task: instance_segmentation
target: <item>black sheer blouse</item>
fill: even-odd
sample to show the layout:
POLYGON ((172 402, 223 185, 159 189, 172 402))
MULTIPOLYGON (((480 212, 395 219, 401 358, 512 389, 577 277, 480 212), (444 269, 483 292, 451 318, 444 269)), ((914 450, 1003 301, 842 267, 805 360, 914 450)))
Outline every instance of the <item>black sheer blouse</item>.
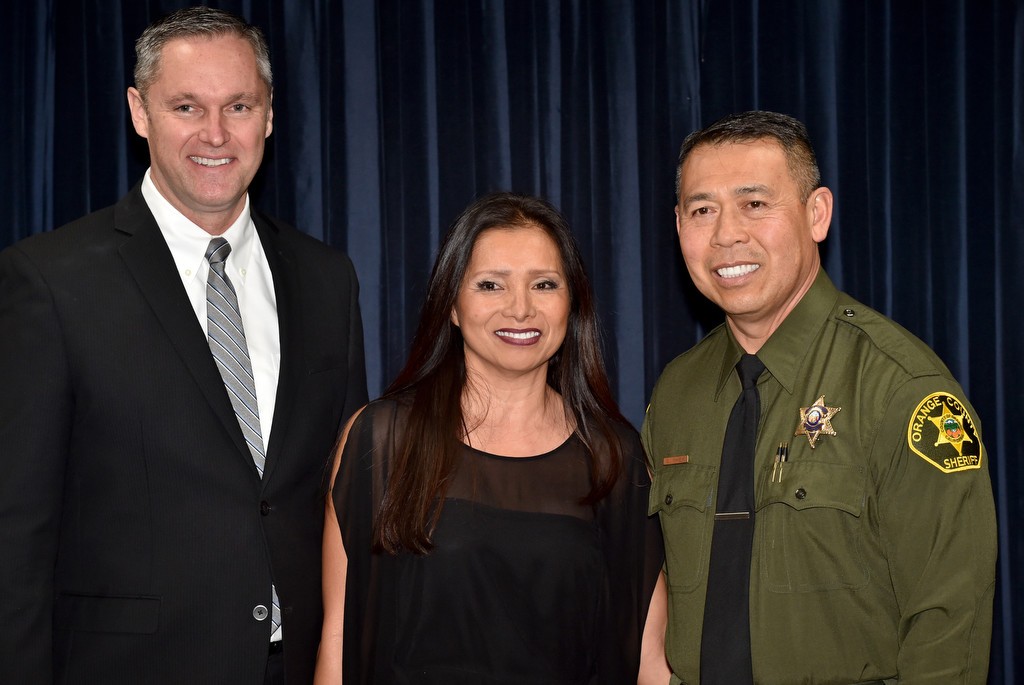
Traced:
POLYGON ((578 504, 590 488, 590 467, 581 443, 575 435, 551 452, 537 456, 501 457, 464 447, 427 555, 371 553, 371 532, 406 407, 393 400, 379 400, 367 406, 350 430, 333 495, 348 559, 343 662, 345 683, 545 684, 636 683, 642 630, 651 593, 664 556, 657 521, 646 516, 649 480, 637 434, 624 426, 619 434, 624 450, 624 470, 611 494, 593 507, 578 504))

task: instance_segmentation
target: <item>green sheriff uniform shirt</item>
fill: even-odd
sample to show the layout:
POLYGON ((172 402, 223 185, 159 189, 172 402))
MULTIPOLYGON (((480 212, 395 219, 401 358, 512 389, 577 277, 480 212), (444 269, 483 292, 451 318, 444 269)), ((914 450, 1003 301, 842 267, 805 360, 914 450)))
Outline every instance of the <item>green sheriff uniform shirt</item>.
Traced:
MULTIPOLYGON (((837 290, 822 270, 810 290, 757 354, 768 370, 759 378, 761 412, 755 456, 755 526, 750 575, 751 647, 755 682, 763 685, 809 683, 985 683, 988 668, 996 553, 996 521, 990 481, 976 414, 947 368, 929 348, 900 326, 837 290), (779 443, 789 443, 788 460, 775 464, 779 443)), ((743 352, 724 324, 667 366, 653 393, 641 435, 654 469, 649 511, 659 515, 664 535, 670 612, 666 646, 674 683, 698 684, 701 634, 723 435, 741 386, 734 368, 743 352)))

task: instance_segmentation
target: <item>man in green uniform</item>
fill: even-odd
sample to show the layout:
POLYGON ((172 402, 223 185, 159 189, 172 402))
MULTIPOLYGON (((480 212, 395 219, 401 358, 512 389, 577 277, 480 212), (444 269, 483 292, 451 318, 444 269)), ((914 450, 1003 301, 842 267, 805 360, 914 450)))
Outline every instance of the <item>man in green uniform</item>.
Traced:
POLYGON ((643 439, 654 468, 650 510, 659 514, 665 539, 670 615, 665 647, 675 683, 721 682, 717 660, 701 664, 702 647, 745 648, 746 644, 702 645, 712 545, 716 529, 724 434, 741 387, 735 367, 742 356, 756 355, 765 369, 755 381, 759 405, 752 473, 752 533, 749 562, 749 639, 748 678, 757 683, 985 683, 988 666, 996 553, 995 516, 988 466, 976 413, 946 367, 927 346, 895 323, 837 290, 822 269, 817 246, 827 235, 833 207, 832 192, 823 186, 804 125, 789 117, 765 111, 733 115, 689 136, 682 146, 677 173, 677 231, 686 266, 698 290, 724 310, 726 322, 667 366, 655 389, 643 428, 643 439))

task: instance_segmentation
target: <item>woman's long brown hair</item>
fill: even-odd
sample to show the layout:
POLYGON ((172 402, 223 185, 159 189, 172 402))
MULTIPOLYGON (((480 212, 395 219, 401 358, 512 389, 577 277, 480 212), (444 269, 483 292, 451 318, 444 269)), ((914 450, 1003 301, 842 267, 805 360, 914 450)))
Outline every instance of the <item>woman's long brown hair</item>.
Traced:
POLYGON ((428 286, 426 298, 407 363, 385 392, 384 397, 413 399, 407 420, 400 433, 381 506, 376 517, 373 534, 374 549, 394 554, 403 548, 420 555, 432 549, 431 538, 467 427, 460 402, 467 383, 462 334, 450 319, 476 241, 483 232, 494 228, 511 229, 536 226, 547 232, 559 249, 570 295, 570 311, 565 340, 548 365, 548 384, 561 394, 567 415, 574 419, 576 432, 586 448, 591 464, 592 488, 581 502, 594 504, 611 491, 621 471, 623 455, 614 424, 629 426, 612 397, 601 353, 598 324, 591 287, 577 246, 563 217, 552 205, 536 197, 497 192, 473 202, 454 222, 442 243, 428 286), (608 459, 598 459, 596 450, 607 450, 608 459))

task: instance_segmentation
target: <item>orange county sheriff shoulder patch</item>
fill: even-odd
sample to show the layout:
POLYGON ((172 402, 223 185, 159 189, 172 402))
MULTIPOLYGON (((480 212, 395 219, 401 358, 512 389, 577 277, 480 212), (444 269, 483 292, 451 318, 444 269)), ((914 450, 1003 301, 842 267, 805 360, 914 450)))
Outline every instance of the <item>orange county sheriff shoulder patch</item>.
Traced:
POLYGON ((922 400, 912 415, 907 430, 908 444, 912 451, 943 472, 947 473, 980 468, 982 460, 982 445, 969 412, 961 401, 951 394, 939 392, 928 395, 922 400))

